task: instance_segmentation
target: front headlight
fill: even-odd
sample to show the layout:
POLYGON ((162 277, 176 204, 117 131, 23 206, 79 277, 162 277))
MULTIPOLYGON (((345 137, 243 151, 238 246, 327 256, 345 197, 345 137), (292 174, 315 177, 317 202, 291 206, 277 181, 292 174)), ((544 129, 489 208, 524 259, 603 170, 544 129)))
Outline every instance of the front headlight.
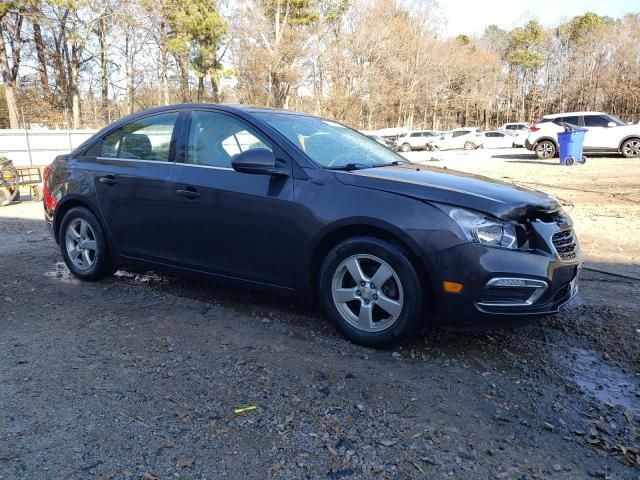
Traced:
POLYGON ((518 244, 515 224, 487 217, 471 211, 457 208, 452 208, 448 213, 451 218, 455 221, 470 241, 489 246, 513 249, 518 249, 518 244))

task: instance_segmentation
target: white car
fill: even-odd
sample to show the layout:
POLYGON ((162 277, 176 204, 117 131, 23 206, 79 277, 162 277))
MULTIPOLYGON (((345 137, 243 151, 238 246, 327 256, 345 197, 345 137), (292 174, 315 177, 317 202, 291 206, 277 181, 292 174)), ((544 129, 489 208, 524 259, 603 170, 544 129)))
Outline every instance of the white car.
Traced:
POLYGON ((525 122, 514 122, 512 123, 507 123, 503 124, 500 130, 511 132, 515 134, 514 146, 520 147, 524 146, 527 137, 529 132, 530 124, 525 122))
POLYGON ((564 131, 563 123, 570 124, 587 130, 584 141, 584 152, 611 152, 620 153, 629 158, 640 158, 640 125, 629 125, 616 117, 602 112, 572 112, 560 114, 547 115, 530 127, 529 134, 525 143, 526 148, 535 152, 537 158, 546 159, 551 158, 558 153, 557 133, 564 131))
POLYGON ((424 130, 420 131, 416 131, 410 132, 398 138, 395 143, 397 151, 408 152, 412 150, 419 150, 426 149, 428 143, 439 135, 439 132, 428 130, 424 130))
POLYGON ((483 132, 484 140, 483 146, 488 149, 497 148, 510 148, 514 146, 516 139, 516 133, 509 131, 504 131, 497 130, 491 131, 483 132))
POLYGON ((465 128, 458 128, 445 133, 439 138, 429 143, 427 148, 430 150, 444 150, 464 148, 466 150, 472 150, 483 146, 485 139, 479 128, 473 127, 467 127, 465 128))

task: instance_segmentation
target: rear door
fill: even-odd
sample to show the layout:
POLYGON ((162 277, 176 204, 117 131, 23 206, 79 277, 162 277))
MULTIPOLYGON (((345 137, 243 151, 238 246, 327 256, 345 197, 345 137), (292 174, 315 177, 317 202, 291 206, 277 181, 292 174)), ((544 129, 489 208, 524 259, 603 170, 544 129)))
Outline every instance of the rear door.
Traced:
POLYGON ((176 239, 180 263, 187 267, 223 275, 286 287, 293 287, 292 267, 289 258, 299 243, 298 238, 293 232, 293 177, 286 176, 255 175, 236 172, 231 165, 234 155, 252 148, 266 148, 272 150, 279 162, 291 169, 290 159, 276 145, 239 117, 224 112, 211 110, 193 110, 182 140, 175 176, 176 190, 190 193, 177 193, 178 205, 175 216, 179 224, 175 229, 181 233, 176 239))
POLYGON ((121 254, 132 257, 155 261, 164 261, 170 257, 172 248, 168 233, 171 224, 167 220, 167 210, 170 203, 175 201, 172 179, 174 168, 175 145, 180 111, 170 111, 142 117, 132 121, 103 137, 95 148, 96 156, 95 182, 98 202, 108 230, 121 254))

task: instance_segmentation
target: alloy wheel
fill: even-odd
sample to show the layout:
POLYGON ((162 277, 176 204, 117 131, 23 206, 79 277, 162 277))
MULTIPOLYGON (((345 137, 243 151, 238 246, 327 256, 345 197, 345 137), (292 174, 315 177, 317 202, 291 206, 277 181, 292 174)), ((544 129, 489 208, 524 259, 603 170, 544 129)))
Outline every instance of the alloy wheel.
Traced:
POLYGON ((97 253, 97 248, 96 235, 90 224, 82 218, 76 218, 69 223, 66 230, 65 239, 66 249, 69 259, 76 268, 83 271, 89 270, 95 264, 97 253))
POLYGON ((364 332, 379 332, 389 328, 397 321, 402 311, 404 296, 403 287, 397 274, 389 264, 376 256, 365 254, 357 254, 349 257, 342 261, 335 270, 332 280, 332 296, 334 304, 343 319, 354 327, 364 332))
POLYGON ((634 140, 630 140, 626 142, 623 146, 623 154, 627 157, 636 157, 640 156, 640 140, 634 140))
POLYGON ((552 143, 547 141, 544 141, 539 143, 536 147, 536 152, 539 158, 543 158, 545 159, 550 158, 554 155, 555 151, 555 147, 552 143))

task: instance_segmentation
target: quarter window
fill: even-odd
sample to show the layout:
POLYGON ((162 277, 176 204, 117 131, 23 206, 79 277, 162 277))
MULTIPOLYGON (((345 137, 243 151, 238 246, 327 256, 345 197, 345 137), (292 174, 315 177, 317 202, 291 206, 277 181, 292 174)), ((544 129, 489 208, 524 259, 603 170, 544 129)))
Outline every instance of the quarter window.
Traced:
POLYGON ((178 117, 178 112, 171 112, 147 117, 128 123, 125 128, 120 148, 119 158, 156 161, 169 161, 171 146, 174 128, 178 117))
POLYGON ((189 131, 186 163, 196 165, 203 165, 230 168, 234 156, 249 149, 260 148, 272 150, 271 146, 267 144, 265 140, 260 139, 254 131, 241 121, 231 116, 215 112, 201 111, 192 111, 189 131))

